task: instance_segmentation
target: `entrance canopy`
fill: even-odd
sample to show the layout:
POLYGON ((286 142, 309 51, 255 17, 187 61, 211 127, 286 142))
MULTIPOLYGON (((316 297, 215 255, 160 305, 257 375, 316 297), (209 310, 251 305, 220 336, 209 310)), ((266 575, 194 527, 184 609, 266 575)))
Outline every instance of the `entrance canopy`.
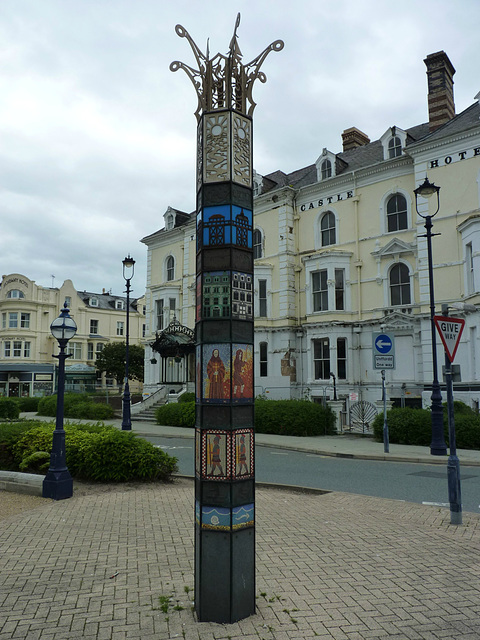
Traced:
POLYGON ((163 358, 172 357, 182 357, 195 352, 195 335, 193 330, 181 324, 175 318, 165 330, 156 334, 156 340, 149 344, 153 351, 159 353, 163 358))

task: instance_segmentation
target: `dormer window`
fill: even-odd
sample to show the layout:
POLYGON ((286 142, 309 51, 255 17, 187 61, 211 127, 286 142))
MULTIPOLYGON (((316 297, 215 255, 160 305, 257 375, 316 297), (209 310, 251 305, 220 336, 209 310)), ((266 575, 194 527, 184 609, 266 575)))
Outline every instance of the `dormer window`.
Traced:
POLYGON ((99 306, 98 299, 99 298, 93 297, 89 299, 89 305, 93 307, 97 307, 99 306))
POLYGON ((124 310, 125 308, 125 303, 123 300, 119 299, 118 298, 115 302, 115 308, 118 310, 124 310))
POLYGON ((402 155, 402 144, 400 138, 397 136, 393 136, 390 140, 388 144, 388 149, 389 159, 394 158, 402 155))
POLYGON ((394 159, 403 155, 403 151, 406 145, 407 135, 405 131, 396 126, 394 126, 387 129, 380 139, 383 149, 383 156, 385 160, 394 159))
POLYGON ((316 163, 317 177, 317 181, 322 181, 330 179, 336 175, 336 155, 324 148, 321 156, 317 159, 316 163))
POLYGON ((174 224, 175 222, 173 214, 168 214, 166 217, 166 229, 169 230, 173 229, 174 228, 174 224))
POLYGON ((258 173, 254 170, 253 175, 253 193, 254 197, 255 197, 261 194, 262 190, 263 180, 263 176, 258 173))
POLYGON ((326 159, 321 164, 321 179, 324 180, 329 178, 332 177, 332 164, 330 160, 326 159))

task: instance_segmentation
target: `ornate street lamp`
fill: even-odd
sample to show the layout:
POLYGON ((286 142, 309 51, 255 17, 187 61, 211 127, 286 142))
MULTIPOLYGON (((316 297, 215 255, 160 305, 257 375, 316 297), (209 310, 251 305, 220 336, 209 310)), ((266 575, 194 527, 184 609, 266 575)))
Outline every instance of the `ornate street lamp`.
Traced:
POLYGON ((135 260, 128 255, 122 262, 123 266, 123 276, 126 282, 126 292, 127 296, 126 301, 126 342, 125 365, 125 380, 123 397, 122 430, 132 430, 131 419, 130 394, 128 379, 129 373, 129 318, 130 296, 130 282, 134 274, 134 270, 135 260))
MULTIPOLYGON (((447 455, 447 450, 444 438, 443 412, 442 399, 438 377, 436 339, 436 331, 434 319, 435 309, 433 272, 432 249, 431 239, 433 235, 439 235, 431 233, 433 225, 432 218, 439 212, 439 194, 440 188, 429 181, 426 176, 424 183, 414 190, 415 196, 415 203, 417 214, 425 220, 425 224, 426 234, 419 237, 426 237, 427 241, 429 285, 431 338, 432 349, 433 376, 431 402, 432 438, 430 449, 432 455, 447 455), (436 208, 434 213, 426 215, 419 211, 418 196, 428 200, 436 194, 436 208)), ((435 197, 432 200, 435 207, 435 197)), ((426 205, 429 206, 430 202, 426 205)))
POLYGON ((58 358, 58 374, 56 420, 56 425, 53 435, 52 449, 50 459, 50 466, 43 482, 43 497, 58 500, 69 498, 73 496, 73 481, 66 465, 65 434, 63 423, 64 413, 65 367, 65 360, 72 355, 65 352, 68 341, 76 335, 77 325, 69 313, 66 301, 60 315, 52 323, 50 327, 51 333, 58 341, 60 348, 60 353, 54 357, 58 358))

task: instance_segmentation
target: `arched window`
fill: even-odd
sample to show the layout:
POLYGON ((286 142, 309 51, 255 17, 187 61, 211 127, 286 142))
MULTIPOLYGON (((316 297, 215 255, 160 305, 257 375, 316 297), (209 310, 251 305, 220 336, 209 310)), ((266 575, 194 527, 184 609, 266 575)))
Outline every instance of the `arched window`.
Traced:
POLYGON ((389 199, 387 203, 387 232, 393 232, 408 228, 407 203, 405 197, 400 194, 394 194, 389 199))
POLYGON ((169 230, 173 229, 174 227, 174 222, 175 222, 173 214, 169 214, 166 218, 166 229, 169 230))
POLYGON ((402 155, 402 144, 400 138, 397 136, 393 136, 389 141, 388 145, 388 149, 389 159, 394 158, 402 155))
POLYGON ((330 211, 328 211, 322 216, 320 225, 321 231, 321 246, 328 246, 336 243, 335 215, 330 211))
POLYGON ((13 289, 7 292, 7 298, 18 298, 23 299, 25 296, 23 292, 17 289, 13 289))
POLYGON ((254 259, 261 258, 263 255, 263 240, 262 233, 259 229, 255 229, 253 235, 253 253, 254 259))
POLYGON ((390 301, 392 306, 406 305, 411 303, 410 278, 408 266, 403 263, 396 263, 390 270, 389 276, 390 296, 390 301))
POLYGON ((325 159, 321 164, 321 179, 324 180, 329 178, 332 177, 332 164, 330 160, 329 159, 325 159))
POLYGON ((170 281, 174 280, 175 273, 174 272, 174 266, 175 268, 174 260, 173 256, 168 256, 166 262, 166 281, 170 281))

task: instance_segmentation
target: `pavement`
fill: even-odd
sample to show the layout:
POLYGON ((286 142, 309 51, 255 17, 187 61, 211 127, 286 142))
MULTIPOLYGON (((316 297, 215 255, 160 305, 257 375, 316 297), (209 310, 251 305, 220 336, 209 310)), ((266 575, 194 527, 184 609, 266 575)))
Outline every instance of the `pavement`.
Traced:
MULTIPOLYGON (((316 637, 325 640, 373 640, 389 638, 400 640, 479 640, 480 634, 480 514, 463 513, 463 525, 451 525, 449 509, 343 493, 258 486, 256 492, 256 614, 234 624, 198 623, 193 612, 193 512, 194 490, 192 479, 180 478, 169 484, 94 485, 74 482, 74 497, 59 502, 0 491, 0 640, 19 638, 27 640, 67 640, 81 638, 96 640, 241 640, 293 640, 316 637), (11 499, 17 503, 11 509, 3 507, 11 499)), ((383 444, 351 436, 298 439, 257 434, 257 444, 306 449, 328 455, 437 462, 424 448, 390 446, 390 454, 383 454, 383 444)), ((193 437, 192 431, 133 422, 134 432, 193 437)), ((457 451, 462 464, 480 464, 480 452, 470 452, 470 462, 461 450, 457 451)))

